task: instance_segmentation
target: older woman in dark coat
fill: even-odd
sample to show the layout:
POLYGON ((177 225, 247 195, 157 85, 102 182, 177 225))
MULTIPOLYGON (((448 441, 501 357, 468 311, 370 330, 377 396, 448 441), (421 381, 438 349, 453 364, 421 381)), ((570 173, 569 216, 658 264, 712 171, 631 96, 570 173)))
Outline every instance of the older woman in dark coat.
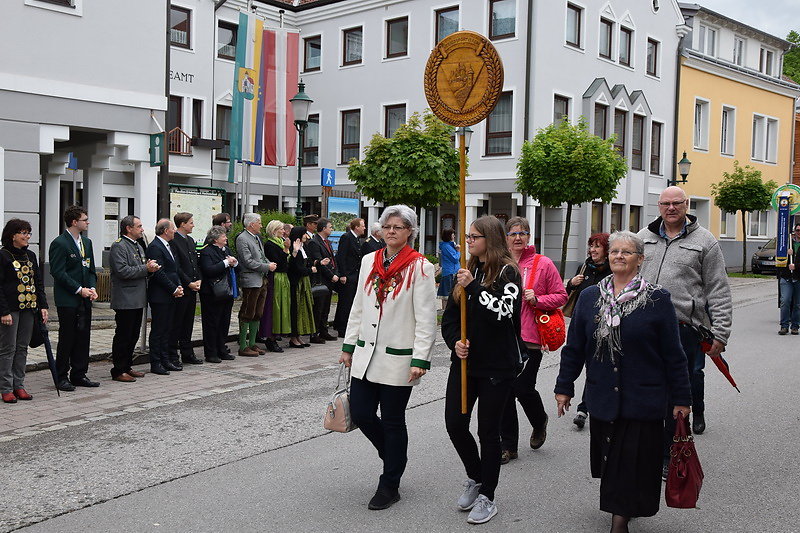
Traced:
POLYGON ((236 269, 238 265, 238 260, 230 255, 230 251, 227 247, 227 235, 225 229, 221 226, 212 226, 208 233, 206 240, 207 245, 200 252, 199 264, 203 280, 200 291, 200 295, 202 310, 202 325, 205 360, 212 363, 220 363, 222 359, 231 360, 236 357, 227 352, 226 345, 234 296, 230 295, 217 298, 214 294, 215 282, 227 276, 230 284, 232 274, 230 269, 236 269))
POLYGON ((28 221, 14 218, 8 221, 2 233, 2 248, 0 252, 0 391, 4 403, 15 403, 19 400, 31 400, 32 396, 24 389, 27 350, 36 322, 36 313, 40 315, 45 324, 48 319, 48 307, 40 269, 35 253, 28 248, 32 228, 28 221))
POLYGON ((566 346, 562 349, 560 370, 555 389, 559 417, 568 410, 574 393, 574 382, 586 365, 585 399, 590 413, 590 460, 592 477, 600 478, 600 509, 612 514, 612 533, 627 533, 629 518, 655 515, 659 509, 663 447, 663 417, 668 406, 676 418, 679 411, 688 416, 691 403, 691 392, 685 354, 681 346, 676 315, 668 291, 647 282, 637 273, 644 257, 644 243, 635 234, 622 230, 611 235, 609 256, 612 275, 581 292, 570 324, 566 346))

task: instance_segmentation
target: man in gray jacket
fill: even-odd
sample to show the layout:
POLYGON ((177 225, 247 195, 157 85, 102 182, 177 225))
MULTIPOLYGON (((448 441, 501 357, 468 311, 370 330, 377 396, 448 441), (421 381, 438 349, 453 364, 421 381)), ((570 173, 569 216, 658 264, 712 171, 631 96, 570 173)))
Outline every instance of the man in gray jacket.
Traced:
POLYGON ((239 320, 239 356, 253 357, 267 353, 256 346, 256 338, 265 304, 268 282, 267 274, 275 270, 276 264, 268 261, 265 255, 260 233, 262 226, 260 215, 255 213, 246 213, 243 217, 243 224, 245 228, 236 238, 236 248, 241 270, 239 276, 239 285, 242 295, 242 302, 238 316, 239 320))
POLYGON ((698 224, 696 217, 687 214, 689 203, 684 191, 675 185, 662 191, 659 200, 660 217, 638 233, 645 243, 645 258, 641 268, 641 274, 645 279, 661 285, 670 292, 680 326, 681 342, 687 357, 688 368, 692 386, 693 430, 697 435, 705 431, 704 404, 704 375, 705 355, 701 349, 697 326, 704 326, 713 332, 714 339, 709 355, 717 355, 724 351, 730 334, 732 319, 732 302, 724 259, 718 241, 709 231, 698 224))
POLYGON ((144 373, 134 371, 131 366, 133 353, 140 331, 143 311, 147 304, 147 278, 149 274, 158 270, 159 266, 154 260, 146 260, 145 251, 138 241, 143 235, 143 227, 141 220, 132 214, 123 218, 120 223, 120 232, 122 236, 111 245, 110 250, 111 308, 115 310, 116 328, 112 344, 112 355, 113 365, 111 372, 113 380, 121 382, 135 382, 137 377, 143 377, 144 373))

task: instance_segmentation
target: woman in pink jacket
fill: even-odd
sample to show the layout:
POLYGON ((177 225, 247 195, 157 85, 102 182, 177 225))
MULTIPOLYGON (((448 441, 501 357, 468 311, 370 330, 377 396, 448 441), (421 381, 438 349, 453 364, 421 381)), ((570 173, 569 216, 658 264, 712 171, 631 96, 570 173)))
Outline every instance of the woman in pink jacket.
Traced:
POLYGON ((528 221, 521 217, 513 217, 506 223, 506 231, 508 246, 519 267, 524 295, 521 312, 521 336, 527 348, 528 358, 523 371, 515 380, 513 387, 513 395, 509 396, 503 416, 501 433, 502 449, 501 464, 505 464, 518 457, 519 428, 515 398, 519 401, 533 428, 530 440, 530 447, 537 450, 545 443, 548 418, 540 396, 535 387, 537 376, 542 359, 542 350, 534 313, 535 308, 542 310, 553 310, 561 307, 567 302, 567 294, 559 273, 551 260, 544 256, 540 256, 535 274, 531 272, 537 254, 534 245, 529 245, 530 237, 530 227, 528 221), (527 289, 531 275, 535 275, 533 289, 527 289))

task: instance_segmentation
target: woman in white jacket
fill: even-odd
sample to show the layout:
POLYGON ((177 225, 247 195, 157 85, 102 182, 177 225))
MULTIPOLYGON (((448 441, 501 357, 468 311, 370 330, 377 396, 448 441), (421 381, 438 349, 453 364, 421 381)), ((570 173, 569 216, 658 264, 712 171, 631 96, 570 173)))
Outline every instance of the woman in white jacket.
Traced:
POLYGON ((357 290, 348 323, 340 361, 351 368, 352 380, 350 394, 351 417, 376 449, 384 464, 376 492, 368 504, 370 510, 386 509, 399 500, 399 484, 407 462, 408 435, 405 423, 405 412, 412 389, 429 368, 436 327, 436 296, 433 265, 411 247, 418 232, 416 212, 404 205, 387 207, 379 220, 387 247, 362 257, 357 290), (380 406, 381 417, 376 416, 380 406))

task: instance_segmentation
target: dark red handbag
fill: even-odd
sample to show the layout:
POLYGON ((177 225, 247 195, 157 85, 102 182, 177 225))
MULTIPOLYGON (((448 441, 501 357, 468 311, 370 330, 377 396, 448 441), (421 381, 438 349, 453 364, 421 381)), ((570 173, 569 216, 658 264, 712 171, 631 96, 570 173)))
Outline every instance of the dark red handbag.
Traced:
POLYGON ((704 474, 695 447, 694 441, 688 423, 683 414, 679 413, 676 425, 676 430, 670 450, 670 460, 665 492, 665 499, 668 507, 679 508, 695 508, 703 482, 704 474))
MULTIPOLYGON (((541 346, 545 350, 554 351, 561 347, 565 342, 566 338, 566 328, 562 309, 557 309, 546 311, 535 308, 533 309, 541 346)), ((534 259, 531 270, 529 274, 526 289, 533 289, 534 284, 538 274, 538 264, 542 254, 537 254, 534 259)))

